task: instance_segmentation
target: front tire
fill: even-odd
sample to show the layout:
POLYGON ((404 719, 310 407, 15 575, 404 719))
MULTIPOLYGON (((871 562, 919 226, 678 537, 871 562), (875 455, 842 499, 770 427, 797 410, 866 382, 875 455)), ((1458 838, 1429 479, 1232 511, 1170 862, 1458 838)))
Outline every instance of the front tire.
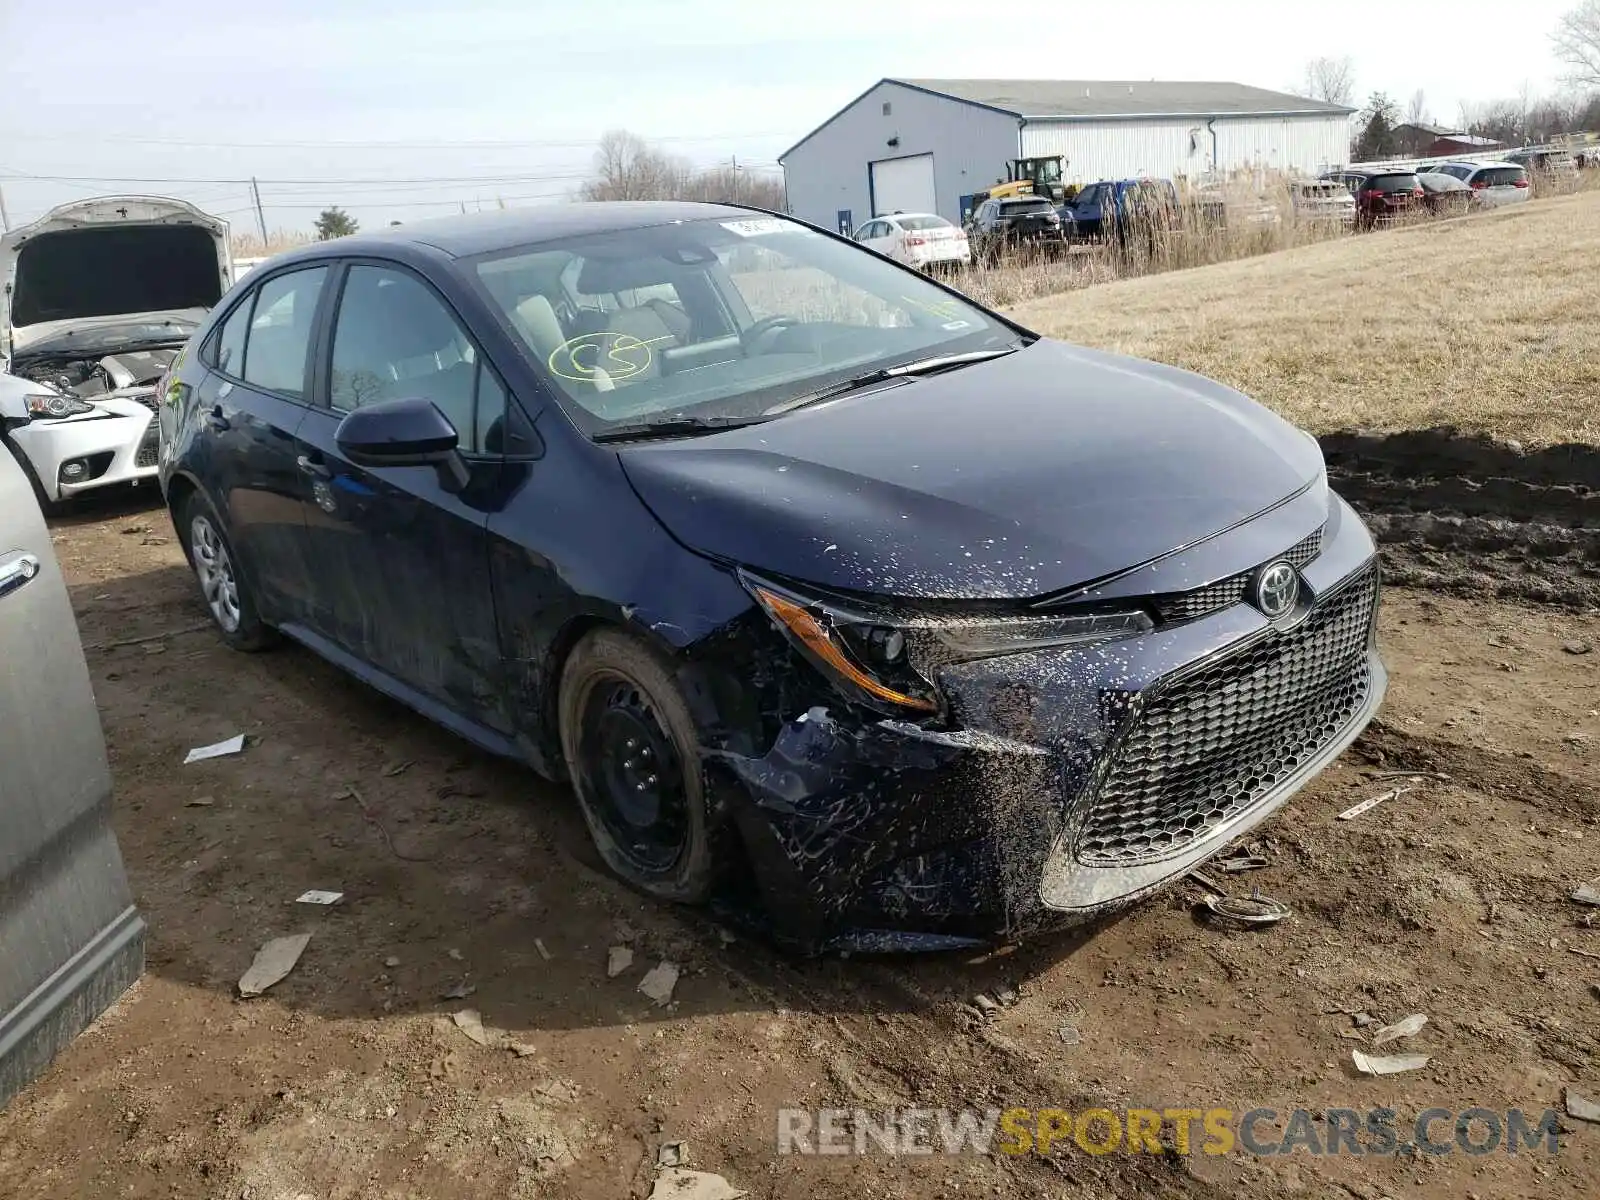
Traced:
POLYGON ((252 653, 267 648, 275 641, 274 631, 262 621, 249 587, 239 573, 236 556, 213 506, 196 491, 182 505, 180 524, 186 550, 201 589, 202 598, 222 639, 234 649, 252 653))
POLYGON ((715 831, 706 801, 699 740, 687 708, 662 657, 620 630, 602 629, 587 635, 571 652, 562 673, 559 697, 559 729, 569 776, 596 849, 608 867, 631 884, 662 900, 698 904, 709 898, 718 875, 715 831))

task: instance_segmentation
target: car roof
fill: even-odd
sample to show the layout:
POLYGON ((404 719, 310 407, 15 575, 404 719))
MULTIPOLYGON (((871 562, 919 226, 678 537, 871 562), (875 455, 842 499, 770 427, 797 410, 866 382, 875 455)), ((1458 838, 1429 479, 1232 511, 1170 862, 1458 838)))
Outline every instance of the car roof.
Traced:
POLYGON ((456 258, 559 239, 716 218, 747 219, 764 211, 724 204, 665 201, 579 202, 536 206, 429 219, 320 243, 292 255, 298 259, 385 251, 407 245, 423 246, 456 258))
POLYGON ((875 219, 895 220, 901 218, 928 218, 942 220, 946 219, 934 213, 922 212, 910 212, 898 211, 875 219))

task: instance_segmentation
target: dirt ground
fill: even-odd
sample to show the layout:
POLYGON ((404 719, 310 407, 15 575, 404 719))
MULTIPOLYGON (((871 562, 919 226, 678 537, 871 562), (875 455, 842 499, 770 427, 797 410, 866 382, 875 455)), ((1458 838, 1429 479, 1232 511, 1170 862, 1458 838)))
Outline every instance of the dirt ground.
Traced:
POLYGON ((1600 868, 1600 626, 1594 460, 1515 454, 1472 442, 1329 439, 1329 461, 1388 543, 1382 639, 1394 681, 1379 723, 1325 775, 1257 833, 1270 865, 1237 880, 1288 903, 1294 917, 1263 932, 1225 932, 1194 915, 1200 890, 1188 882, 1108 926, 985 956, 794 962, 691 914, 646 902, 596 870, 570 795, 472 749, 294 647, 251 657, 227 651, 211 633, 163 511, 127 499, 57 522, 55 537, 87 647, 115 771, 118 834, 151 935, 145 980, 0 1116, 0 1195, 248 1198, 645 1196, 663 1143, 686 1141, 689 1163, 759 1197, 1427 1197, 1591 1197, 1600 1192, 1600 1127, 1567 1120, 1560 1154, 1372 1158, 1147 1156, 778 1157, 774 1111, 786 1105, 1326 1107, 1559 1109, 1564 1087, 1600 1099, 1600 930, 1567 895, 1600 868), (1352 1069, 1355 1009, 1382 1021, 1427 1013, 1422 1033, 1384 1049, 1432 1055, 1425 1070, 1374 1080, 1352 1069), (265 938, 310 931, 299 968, 260 1000, 239 1001, 234 985, 265 938), (467 1005, 530 1053, 475 1045, 449 1018, 467 1005), (635 987, 661 958, 684 966, 671 1008, 659 1009, 635 987), (1336 813, 1407 782, 1371 776, 1397 769, 1439 772, 1350 822, 1336 813), (185 750, 241 732, 251 736, 243 754, 184 767, 185 750), (1512 519, 1481 517, 1470 499, 1521 488, 1512 519), (973 1020, 966 1003, 1013 988, 1019 997, 986 1021, 973 1020), (345 892, 329 910, 291 903, 310 887, 345 892), (608 979, 607 949, 627 944, 633 966, 608 979))

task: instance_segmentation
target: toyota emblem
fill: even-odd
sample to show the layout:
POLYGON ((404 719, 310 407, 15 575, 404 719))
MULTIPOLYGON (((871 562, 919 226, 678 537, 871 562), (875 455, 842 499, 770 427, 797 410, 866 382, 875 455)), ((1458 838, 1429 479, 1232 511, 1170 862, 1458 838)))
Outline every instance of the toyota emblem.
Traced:
POLYGON ((1279 560, 1264 566, 1256 576, 1253 589, 1253 603, 1268 618, 1275 619, 1281 617, 1292 610, 1299 596, 1300 580, 1295 568, 1287 561, 1279 560))

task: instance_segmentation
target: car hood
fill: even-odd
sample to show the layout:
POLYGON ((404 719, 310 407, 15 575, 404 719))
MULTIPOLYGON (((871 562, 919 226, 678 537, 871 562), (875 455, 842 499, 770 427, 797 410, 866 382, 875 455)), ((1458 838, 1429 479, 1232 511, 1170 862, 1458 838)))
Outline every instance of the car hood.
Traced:
POLYGON ((107 196, 60 205, 31 223, 0 236, 0 362, 58 336, 66 329, 92 328, 98 322, 137 322, 205 312, 232 284, 232 266, 228 223, 178 199, 149 196, 107 196))
POLYGON ((1314 440, 1241 394, 1201 376, 1162 365, 1042 340, 1012 355, 803 409, 765 423, 686 440, 633 444, 618 452, 637 493, 674 536, 697 551, 761 571, 828 588, 918 599, 1036 598, 1105 578, 1233 527, 1294 495, 1322 475, 1322 455, 1314 440))

